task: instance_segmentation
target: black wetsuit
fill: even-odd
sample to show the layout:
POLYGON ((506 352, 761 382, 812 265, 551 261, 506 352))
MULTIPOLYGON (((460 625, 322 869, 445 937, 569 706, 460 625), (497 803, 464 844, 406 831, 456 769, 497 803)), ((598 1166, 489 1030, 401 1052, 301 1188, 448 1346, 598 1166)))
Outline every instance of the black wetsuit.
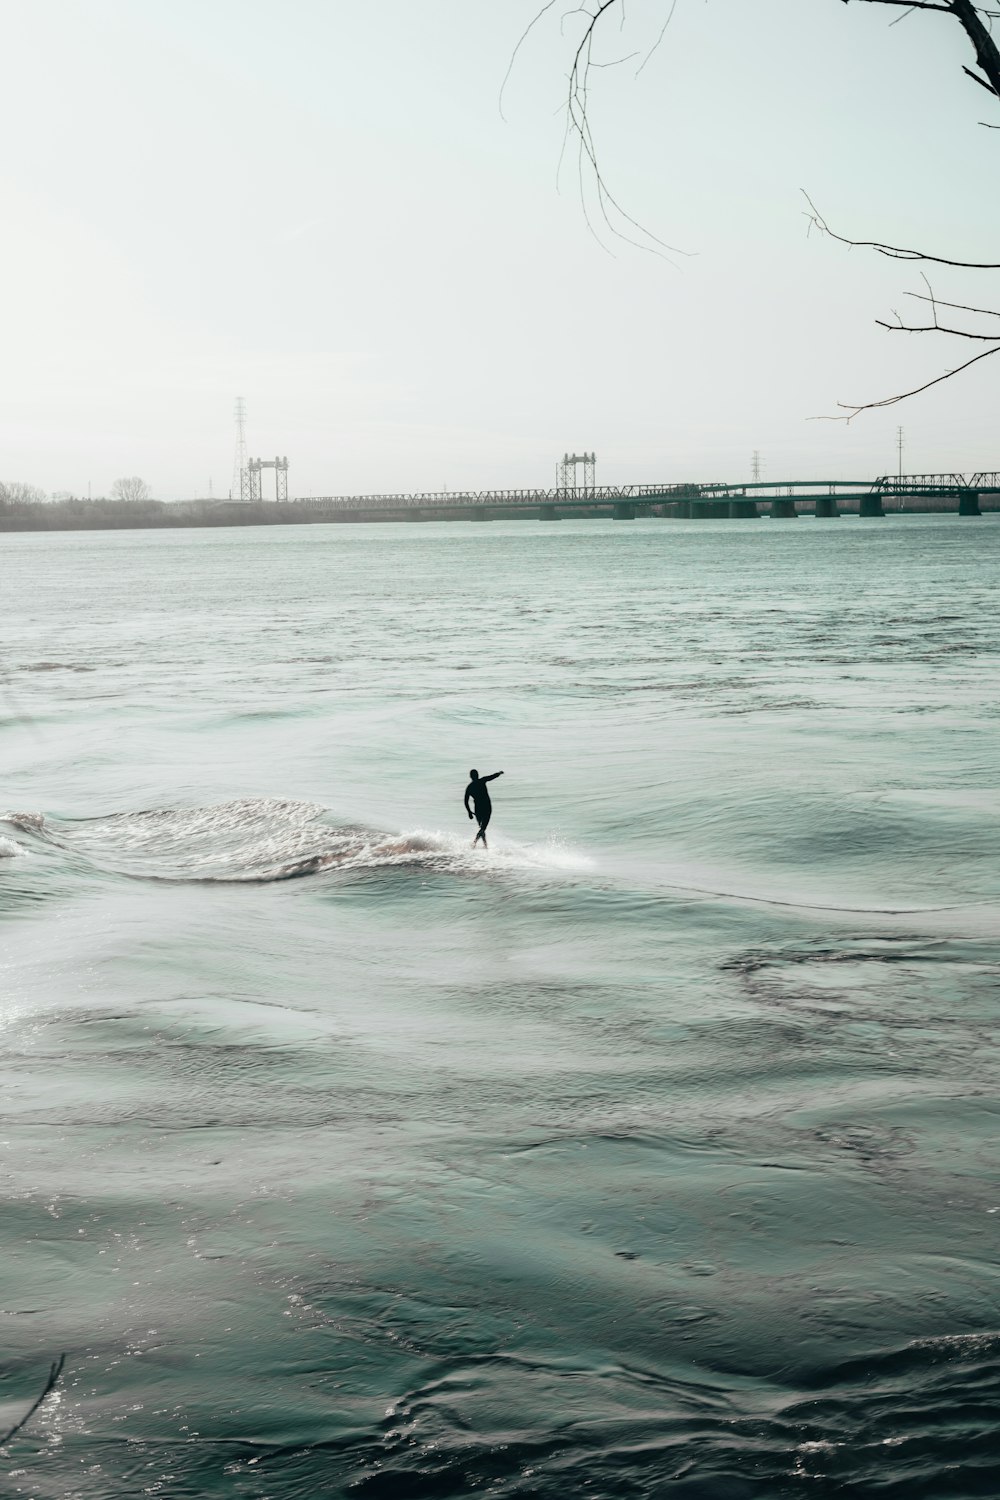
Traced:
POLYGON ((471 797, 479 830, 476 836, 476 842, 481 837, 485 844, 485 833, 491 817, 492 807, 490 796, 486 784, 504 773, 498 772, 485 777, 479 777, 469 783, 466 789, 464 797, 465 809, 469 812, 469 802, 471 797))

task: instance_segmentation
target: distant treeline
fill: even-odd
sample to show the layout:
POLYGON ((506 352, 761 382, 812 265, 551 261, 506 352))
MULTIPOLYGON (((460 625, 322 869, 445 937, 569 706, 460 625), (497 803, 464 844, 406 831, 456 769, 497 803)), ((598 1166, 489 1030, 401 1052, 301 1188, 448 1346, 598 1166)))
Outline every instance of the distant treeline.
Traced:
POLYGON ((268 525, 319 520, 316 508, 291 501, 278 505, 273 502, 249 503, 204 500, 168 503, 149 499, 134 501, 103 498, 5 502, 0 495, 0 531, 26 531, 179 528, 206 526, 268 525))

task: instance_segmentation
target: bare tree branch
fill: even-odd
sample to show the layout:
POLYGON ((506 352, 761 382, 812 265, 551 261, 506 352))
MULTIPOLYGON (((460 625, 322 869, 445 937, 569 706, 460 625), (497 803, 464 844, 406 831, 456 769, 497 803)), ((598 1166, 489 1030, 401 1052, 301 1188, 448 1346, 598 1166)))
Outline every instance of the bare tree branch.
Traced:
POLYGON ((601 218, 612 236, 638 249, 670 260, 671 255, 683 255, 688 253, 666 243, 627 212, 609 188, 600 166, 589 117, 589 76, 591 68, 601 66, 593 57, 595 28, 602 15, 620 0, 602 0, 596 12, 583 11, 588 17, 588 24, 574 54, 569 77, 566 106, 567 118, 567 137, 575 137, 577 142, 579 188, 588 227, 602 245, 586 209, 586 172, 590 176, 601 218), (623 223, 636 232, 634 236, 622 229, 623 223))
MULTIPOLYGON (((666 255, 682 253, 652 234, 625 210, 608 187, 599 162, 590 117, 590 70, 612 68, 636 54, 603 62, 594 56, 594 41, 607 14, 617 6, 621 31, 625 23, 625 0, 584 0, 564 13, 562 23, 575 16, 583 17, 584 25, 571 59, 565 105, 566 126, 560 163, 572 138, 576 141, 578 187, 587 228, 605 249, 587 207, 587 183, 591 184, 600 218, 614 237, 643 250, 666 255), (636 237, 622 229, 623 225, 635 232, 636 237)), ((897 21, 916 11, 933 11, 956 20, 971 42, 978 71, 963 65, 965 74, 1000 101, 1000 51, 989 30, 992 20, 1000 18, 1000 12, 971 0, 859 0, 859 3, 890 5, 903 12, 897 21)), ((870 403, 837 403, 849 415, 835 420, 849 420, 860 412, 890 406, 930 389, 1000 350, 1000 332, 961 329, 939 321, 938 307, 999 319, 1000 311, 938 301, 925 277, 928 295, 908 293, 931 305, 934 320, 926 325, 910 325, 894 312, 895 322, 877 319, 877 325, 891 332, 934 333, 985 342, 992 346, 959 365, 908 391, 870 403)), ((883 241, 852 239, 833 230, 804 189, 809 227, 851 248, 865 248, 888 258, 960 269, 1000 270, 1000 263, 965 261, 883 241)), ((517 42, 504 82, 506 86, 515 58, 528 35, 555 1, 546 0, 517 42)), ((638 76, 660 44, 676 10, 677 0, 671 0, 658 38, 637 71, 638 76)))
POLYGON ((905 324, 898 313, 893 310, 896 321, 892 323, 879 319, 875 320, 877 325, 891 331, 925 332, 932 331, 943 332, 952 336, 975 339, 991 342, 1000 342, 1000 329, 989 332, 978 332, 958 329, 941 324, 938 317, 938 306, 968 311, 985 316, 1000 317, 1000 312, 983 309, 978 309, 940 301, 936 297, 926 275, 921 275, 927 288, 927 294, 907 293, 910 297, 929 303, 933 314, 933 322, 928 325, 911 325, 905 324))
MULTIPOLYGON (((914 9, 937 11, 951 15, 965 31, 975 51, 977 64, 988 80, 984 86, 1000 98, 1000 52, 981 16, 994 16, 997 12, 990 11, 970 0, 861 0, 861 3, 894 5, 914 9)), ((969 73, 978 82, 984 82, 974 74, 969 73)))
POLYGON ((927 301, 937 306, 945 307, 954 310, 962 310, 979 315, 996 317, 1000 317, 1000 310, 991 310, 954 303, 934 298, 933 295, 927 296, 912 291, 905 294, 915 299, 927 301))
MULTIPOLYGON (((566 109, 569 135, 576 137, 578 148, 578 174, 582 196, 584 192, 584 168, 589 169, 602 219, 612 235, 636 248, 669 260, 671 255, 683 255, 688 253, 666 243, 628 213, 610 190, 601 170, 589 118, 589 76, 591 68, 602 66, 593 57, 594 41, 601 18, 616 5, 623 5, 623 0, 596 0, 595 9, 580 8, 568 14, 582 14, 588 20, 573 56, 568 81, 566 109), (640 237, 634 238, 613 221, 612 212, 640 237)), ((669 22, 676 4, 674 0, 663 31, 669 22)), ((588 227, 594 231, 588 217, 588 227)))
POLYGON ((963 72, 974 81, 996 97, 998 91, 986 80, 982 78, 968 67, 963 65, 963 72))
MULTIPOLYGON (((905 6, 907 10, 933 10, 946 12, 950 11, 950 5, 943 3, 933 3, 933 0, 866 0, 866 3, 875 3, 905 6)), ((849 0, 844 0, 845 4, 849 0)))
POLYGON ((665 21, 656 41, 650 49, 636 73, 636 78, 640 75, 661 44, 675 13, 678 0, 671 0, 670 7, 665 21))
POLYGON ((498 107, 501 118, 505 118, 503 111, 503 96, 513 70, 517 57, 529 35, 544 15, 555 4, 555 0, 546 0, 520 36, 511 54, 506 72, 502 81, 498 97, 498 107))
POLYGON ((988 333, 980 333, 965 331, 943 325, 936 322, 928 325, 907 325, 898 320, 894 323, 880 319, 875 319, 876 325, 890 331, 903 331, 917 333, 922 333, 932 331, 941 332, 955 337, 992 342, 1000 342, 1000 332, 988 333))
POLYGON ((20 1431, 26 1426, 28 1422, 41 1405, 49 1393, 53 1390, 61 1375, 66 1357, 64 1352, 51 1365, 48 1378, 44 1387, 25 1415, 0 1438, 0 1447, 4 1446, 20 1431))
POLYGON ((1000 97, 1000 50, 980 18, 977 7, 972 0, 951 0, 951 10, 971 40, 976 53, 977 64, 987 78, 994 94, 1000 97))
MULTIPOLYGON (((960 268, 983 270, 1000 270, 1000 263, 969 262, 941 257, 920 251, 876 241, 854 240, 832 230, 805 190, 800 189, 809 206, 810 212, 807 216, 811 227, 852 248, 869 248, 889 258, 926 262, 960 268)), ((869 0, 869 3, 879 3, 879 0, 869 0)))
POLYGON ((821 416, 810 420, 839 420, 848 422, 864 411, 886 407, 897 404, 930 388, 960 373, 974 364, 1000 351, 1000 342, 993 348, 981 352, 962 364, 915 388, 884 399, 867 403, 855 404, 839 402, 838 405, 851 414, 846 417, 821 416))

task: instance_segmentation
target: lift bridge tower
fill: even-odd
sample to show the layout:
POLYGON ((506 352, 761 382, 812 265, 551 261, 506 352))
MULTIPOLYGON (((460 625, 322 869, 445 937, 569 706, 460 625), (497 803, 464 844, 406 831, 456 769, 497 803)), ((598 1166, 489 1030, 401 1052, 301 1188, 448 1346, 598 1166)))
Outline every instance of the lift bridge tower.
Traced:
POLYGON ((593 452, 580 455, 566 453, 558 467, 558 490, 575 490, 592 491, 596 484, 596 456, 593 452), (583 484, 578 484, 577 471, 581 464, 583 468, 583 484))
POLYGON ((231 499, 238 499, 244 503, 259 503, 262 499, 262 469, 272 468, 275 472, 275 502, 283 502, 288 500, 288 456, 271 459, 252 459, 248 457, 246 438, 246 403, 244 397, 237 397, 235 403, 236 441, 231 499))
POLYGON ((270 468, 275 469, 275 502, 282 502, 288 500, 288 458, 276 456, 273 460, 250 459, 247 466, 248 486, 248 499, 253 502, 262 501, 261 478, 263 469, 270 468))

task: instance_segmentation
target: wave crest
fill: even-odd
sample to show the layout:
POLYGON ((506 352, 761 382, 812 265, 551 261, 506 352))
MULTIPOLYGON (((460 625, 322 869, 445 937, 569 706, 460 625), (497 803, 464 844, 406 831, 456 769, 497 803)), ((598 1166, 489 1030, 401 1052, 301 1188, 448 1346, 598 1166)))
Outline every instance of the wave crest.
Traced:
POLYGON ((593 863, 553 842, 539 845, 518 845, 501 840, 487 852, 471 850, 469 841, 441 831, 420 830, 392 833, 359 825, 334 825, 322 805, 288 800, 260 798, 235 800, 209 806, 116 813, 103 818, 76 820, 45 819, 37 813, 6 814, 4 820, 105 870, 138 878, 201 883, 263 883, 336 871, 367 871, 404 865, 462 872, 517 868, 562 871, 591 868, 593 863))

